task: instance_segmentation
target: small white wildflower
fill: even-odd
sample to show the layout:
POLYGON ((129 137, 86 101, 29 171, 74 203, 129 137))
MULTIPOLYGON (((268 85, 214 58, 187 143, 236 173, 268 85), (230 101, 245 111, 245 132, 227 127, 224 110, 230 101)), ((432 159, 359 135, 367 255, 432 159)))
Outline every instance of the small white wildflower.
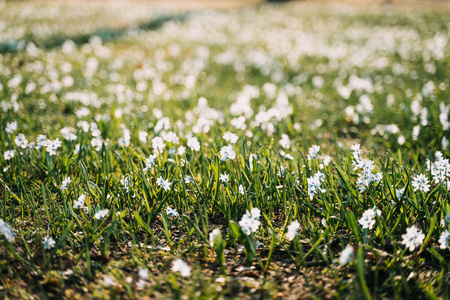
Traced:
POLYGON ((50 249, 54 247, 56 243, 52 237, 45 237, 44 242, 44 249, 50 249))
POLYGON ((397 200, 398 199, 400 199, 402 197, 405 190, 405 188, 401 189, 396 189, 395 191, 397 200))
POLYGON ((62 143, 58 138, 54 140, 48 140, 48 138, 45 142, 46 150, 49 154, 51 156, 55 156, 57 153, 57 149, 61 147, 62 143))
POLYGON ((237 141, 239 137, 235 134, 230 132, 226 132, 225 134, 224 132, 223 139, 231 143, 232 144, 236 144, 237 141))
POLYGON ((236 154, 231 144, 227 146, 223 146, 220 151, 220 157, 222 161, 226 160, 228 159, 233 160, 236 158, 236 154))
POLYGON ((94 214, 94 218, 98 220, 103 219, 108 214, 109 210, 107 209, 102 209, 104 210, 100 210, 94 214))
POLYGON ((220 237, 221 233, 220 229, 217 229, 217 228, 213 230, 209 235, 209 242, 212 247, 214 246, 214 241, 215 241, 220 237))
POLYGON ((287 237, 289 241, 292 241, 298 233, 300 225, 298 221, 296 220, 292 222, 291 223, 291 224, 287 226, 288 231, 287 232, 287 237))
POLYGON ((284 134, 282 134, 282 138, 279 142, 279 143, 283 148, 288 149, 290 148, 291 142, 288 135, 284 134))
POLYGON ((4 159, 7 160, 9 160, 15 156, 15 150, 9 150, 5 151, 4 155, 4 159))
POLYGON ((16 136, 14 141, 17 147, 19 147, 23 149, 27 148, 28 144, 28 141, 25 136, 21 133, 16 136))
POLYGON ((185 154, 186 148, 187 147, 181 146, 177 149, 178 156, 179 155, 181 155, 185 154))
POLYGON ((414 191, 416 191, 418 190, 425 193, 429 191, 430 185, 427 183, 429 182, 427 178, 426 178, 424 174, 420 174, 420 175, 413 177, 413 179, 412 186, 414 187, 414 191))
POLYGON ((69 189, 69 185, 71 181, 70 176, 68 177, 66 177, 61 184, 60 188, 62 191, 67 189, 68 187, 69 189))
POLYGON ((111 276, 104 276, 103 285, 107 287, 115 286, 116 284, 113 277, 111 276))
POLYGON ((224 183, 228 183, 229 181, 229 176, 225 173, 223 174, 221 174, 219 179, 224 183))
POLYGON ((244 214, 239 224, 242 230, 245 234, 249 235, 253 232, 257 231, 260 225, 259 216, 260 218, 260 210, 257 208, 253 208, 250 212, 248 211, 244 214))
POLYGON ((318 154, 320 150, 320 146, 316 145, 314 145, 310 148, 309 149, 308 160, 309 160, 313 159, 318 158, 318 154))
POLYGON ((239 194, 244 195, 245 194, 245 190, 243 186, 241 185, 239 185, 239 194))
POLYGON ((86 195, 83 194, 79 196, 78 201, 77 199, 74 203, 73 208, 77 209, 78 208, 83 208, 85 205, 85 201, 86 195))
POLYGON ((448 247, 450 243, 450 232, 447 230, 445 230, 441 235, 439 239, 440 247, 442 249, 444 249, 448 247))
POLYGON ((174 272, 178 272, 184 277, 190 276, 191 272, 191 267, 188 266, 183 260, 179 259, 178 259, 173 262, 172 271, 174 272))
POLYGON ((187 145, 191 150, 195 151, 199 151, 200 149, 200 144, 197 138, 195 137, 193 137, 188 140, 187 145))
POLYGON ((47 146, 47 139, 46 135, 41 134, 41 135, 38 136, 36 140, 36 149, 42 149, 42 148, 47 146))
POLYGON ((154 150, 154 154, 162 153, 164 151, 165 145, 164 140, 160 137, 154 137, 152 140, 152 146, 154 150))
POLYGON ((375 207, 365 211, 362 216, 358 221, 364 229, 372 229, 376 221, 375 220, 376 215, 380 216, 382 212, 375 207))
POLYGON ((3 234, 8 242, 12 243, 14 241, 15 235, 11 227, 5 222, 1 219, 0 220, 0 234, 3 234))
POLYGON ((10 134, 15 132, 17 129, 17 121, 14 121, 10 123, 7 123, 5 130, 5 132, 10 134))
POLYGON ((314 195, 318 193, 319 192, 323 193, 327 191, 326 190, 321 188, 321 184, 323 180, 324 182, 325 176, 325 175, 319 171, 311 177, 307 178, 308 190, 308 194, 311 200, 312 198, 313 200, 314 195))
POLYGON ((143 170, 145 172, 146 172, 151 169, 154 164, 155 164, 155 159, 156 161, 157 156, 155 153, 154 155, 150 155, 147 159, 146 157, 145 166, 143 170))
POLYGON ((140 278, 145 280, 149 278, 149 274, 148 269, 140 267, 139 266, 138 271, 139 269, 138 274, 140 278))
POLYGON ((195 180, 191 177, 187 175, 186 175, 184 179, 186 185, 187 184, 188 184, 194 181, 195 180))
POLYGON ((425 237, 425 236, 420 229, 419 229, 414 225, 411 227, 406 229, 406 234, 402 235, 403 240, 401 243, 405 245, 411 251, 412 251, 417 247, 418 247, 422 244, 425 237))
POLYGON ((342 251, 339 259, 339 263, 341 266, 352 262, 354 259, 354 250, 353 246, 349 245, 347 245, 345 249, 342 251))
POLYGON ((178 217, 179 215, 179 214, 176 209, 170 208, 172 207, 167 207, 166 212, 167 215, 173 217, 178 217))
POLYGON ((160 176, 157 180, 156 182, 158 186, 160 186, 166 191, 170 190, 170 187, 172 183, 167 179, 168 180, 165 180, 160 176))
POLYGON ((329 155, 325 155, 323 158, 323 164, 326 166, 330 165, 329 164, 332 160, 332 159, 329 155))
POLYGON ((136 286, 138 290, 142 290, 145 289, 145 288, 147 284, 147 282, 145 280, 141 279, 139 279, 136 284, 136 286))
POLYGON ((139 133, 138 137, 141 143, 147 143, 147 141, 148 133, 144 131, 139 131, 139 133))

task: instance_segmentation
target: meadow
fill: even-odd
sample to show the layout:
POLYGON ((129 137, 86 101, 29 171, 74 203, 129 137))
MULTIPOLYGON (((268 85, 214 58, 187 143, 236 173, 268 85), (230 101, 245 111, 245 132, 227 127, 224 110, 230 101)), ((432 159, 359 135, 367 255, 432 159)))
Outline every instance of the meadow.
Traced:
POLYGON ((437 299, 450 297, 450 203, 450 116, 450 11, 319 5, 300 3, 254 6, 237 10, 161 10, 149 5, 105 4, 99 2, 86 6, 74 3, 17 1, 0 3, 0 299, 301 299, 306 298, 383 299, 398 298, 437 299))

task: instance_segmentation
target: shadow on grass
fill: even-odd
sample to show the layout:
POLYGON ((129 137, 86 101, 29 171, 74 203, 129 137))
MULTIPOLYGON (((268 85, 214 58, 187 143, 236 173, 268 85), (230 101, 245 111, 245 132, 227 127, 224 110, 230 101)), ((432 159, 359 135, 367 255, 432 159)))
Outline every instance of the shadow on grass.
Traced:
POLYGON ((38 47, 47 50, 59 47, 61 47, 66 40, 72 40, 77 45, 81 45, 89 42, 92 36, 99 36, 102 40, 104 42, 112 41, 121 37, 125 36, 134 31, 147 31, 156 30, 162 27, 165 23, 170 21, 177 22, 183 22, 187 20, 192 13, 181 13, 183 14, 169 15, 162 15, 151 21, 137 25, 124 27, 116 29, 100 28, 90 33, 71 36, 52 36, 45 40, 41 41, 31 38, 9 42, 0 42, 0 53, 14 53, 25 49, 26 45, 30 42, 34 43, 38 47))

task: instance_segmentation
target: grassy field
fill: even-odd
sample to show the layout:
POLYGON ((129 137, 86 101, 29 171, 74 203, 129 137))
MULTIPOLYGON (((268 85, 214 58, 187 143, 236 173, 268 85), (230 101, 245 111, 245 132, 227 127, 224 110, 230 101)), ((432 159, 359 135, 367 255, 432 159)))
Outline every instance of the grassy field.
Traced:
POLYGON ((167 10, 144 3, 129 5, 123 2, 85 6, 70 2, 0 2, 0 299, 65 299, 162 299, 449 298, 450 192, 450 116, 450 13, 446 11, 393 10, 305 4, 263 5, 237 10, 167 10))

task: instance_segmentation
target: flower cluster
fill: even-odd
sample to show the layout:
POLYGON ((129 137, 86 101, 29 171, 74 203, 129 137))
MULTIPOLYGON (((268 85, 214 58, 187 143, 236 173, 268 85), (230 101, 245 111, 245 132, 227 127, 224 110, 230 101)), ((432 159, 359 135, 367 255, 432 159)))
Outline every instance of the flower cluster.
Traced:
POLYGON ((259 222, 260 214, 260 210, 257 208, 252 208, 250 212, 246 211, 239 223, 240 226, 242 230, 245 234, 249 235, 253 232, 257 231, 260 225, 260 220, 259 222))
POLYGON ((325 175, 319 171, 320 172, 315 173, 312 177, 307 178, 308 190, 308 194, 311 200, 314 196, 315 195, 319 192, 324 193, 326 190, 322 188, 321 187, 322 182, 325 180, 325 175))
POLYGON ((372 229, 376 221, 375 222, 375 217, 377 216, 381 216, 381 211, 375 207, 372 208, 367 210, 363 213, 362 217, 358 221, 364 229, 372 229))
POLYGON ((381 172, 374 173, 375 168, 374 161, 361 158, 360 145, 356 144, 352 146, 353 154, 354 161, 353 162, 356 170, 362 169, 359 175, 356 183, 361 193, 367 190, 370 185, 374 183, 379 183, 383 177, 381 172))
POLYGON ((442 152, 438 151, 436 151, 435 156, 436 160, 432 164, 428 159, 427 162, 427 166, 434 180, 437 184, 444 182, 447 188, 450 189, 450 166, 449 159, 444 159, 443 156, 442 152))

